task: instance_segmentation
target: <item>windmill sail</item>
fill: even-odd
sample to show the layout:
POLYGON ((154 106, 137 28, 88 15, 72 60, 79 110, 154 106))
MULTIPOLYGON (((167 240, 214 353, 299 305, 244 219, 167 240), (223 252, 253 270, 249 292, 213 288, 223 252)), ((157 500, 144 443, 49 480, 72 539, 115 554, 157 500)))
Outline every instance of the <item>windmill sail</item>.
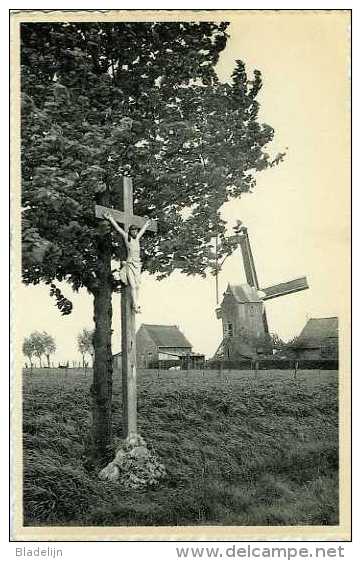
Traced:
MULTIPOLYGON (((247 282, 251 286, 255 287, 258 291, 259 285, 256 271, 247 228, 243 227, 241 231, 240 241, 240 245, 242 253, 244 266, 247 282)), ((265 309, 263 309, 263 321, 265 333, 269 333, 268 323, 265 309)))
POLYGON ((254 263, 252 252, 249 240, 247 228, 243 227, 241 232, 240 239, 240 245, 242 253, 244 268, 246 276, 247 283, 251 286, 253 286, 258 289, 259 287, 257 276, 254 263))
POLYGON ((265 294, 262 299, 265 301, 270 299, 304 290, 309 288, 306 277, 301 277, 288 282, 280 283, 276 285, 261 289, 265 294))

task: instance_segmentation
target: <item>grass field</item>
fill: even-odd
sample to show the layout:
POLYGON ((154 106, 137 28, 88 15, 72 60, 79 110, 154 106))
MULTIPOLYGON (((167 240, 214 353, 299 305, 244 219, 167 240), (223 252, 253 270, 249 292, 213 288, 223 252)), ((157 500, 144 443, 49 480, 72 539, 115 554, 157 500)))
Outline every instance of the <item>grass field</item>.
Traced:
MULTIPOLYGON (((84 452, 90 420, 89 413, 89 389, 92 374, 76 370, 47 370, 31 372, 24 371, 24 525, 110 525, 114 526, 141 525, 334 525, 338 523, 338 380, 336 371, 299 371, 296 378, 288 371, 234 372, 139 372, 139 432, 157 453, 167 470, 167 477, 158 488, 139 491, 126 491, 118 485, 100 481, 87 462, 84 452)), ((114 436, 121 435, 121 411, 120 374, 114 373, 114 436)))

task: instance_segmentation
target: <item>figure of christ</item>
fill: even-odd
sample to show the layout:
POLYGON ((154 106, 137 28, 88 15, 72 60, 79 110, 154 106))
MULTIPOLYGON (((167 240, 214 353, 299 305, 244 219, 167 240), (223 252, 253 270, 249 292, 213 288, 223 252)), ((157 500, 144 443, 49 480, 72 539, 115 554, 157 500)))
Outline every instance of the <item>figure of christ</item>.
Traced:
POLYGON ((115 229, 122 235, 127 249, 127 260, 123 262, 120 271, 120 279, 124 285, 130 285, 133 310, 138 314, 141 310, 138 301, 139 290, 141 281, 141 266, 142 264, 140 258, 140 240, 147 228, 150 222, 149 218, 140 230, 136 226, 131 225, 127 234, 113 218, 110 213, 104 212, 103 217, 110 222, 115 229))

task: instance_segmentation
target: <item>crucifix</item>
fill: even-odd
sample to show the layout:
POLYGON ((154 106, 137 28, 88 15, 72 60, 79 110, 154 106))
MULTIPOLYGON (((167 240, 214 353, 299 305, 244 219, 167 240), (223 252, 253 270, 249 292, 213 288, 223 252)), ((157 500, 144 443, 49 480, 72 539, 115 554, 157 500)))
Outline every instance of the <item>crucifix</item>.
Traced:
MULTIPOLYGON (((122 288, 121 303, 122 359, 122 383, 123 405, 123 434, 125 439, 132 437, 137 435, 137 398, 136 375, 136 350, 135 327, 135 313, 131 287, 129 283, 122 288)), ((132 225, 138 228, 144 227, 147 219, 133 214, 133 188, 132 179, 128 176, 123 176, 122 203, 123 210, 119 210, 98 205, 95 206, 95 216, 100 219, 104 219, 104 214, 110 215, 115 222, 123 225, 124 232, 128 235, 129 229, 132 225)), ((157 233, 157 222, 153 220, 148 223, 147 229, 157 233)))

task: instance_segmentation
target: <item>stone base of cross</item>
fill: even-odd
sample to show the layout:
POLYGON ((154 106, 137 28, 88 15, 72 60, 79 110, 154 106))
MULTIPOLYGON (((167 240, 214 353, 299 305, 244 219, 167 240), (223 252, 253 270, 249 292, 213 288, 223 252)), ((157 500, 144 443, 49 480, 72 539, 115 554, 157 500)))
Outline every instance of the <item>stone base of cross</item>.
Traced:
MULTIPOLYGON (((122 367, 123 418, 123 435, 124 439, 131 439, 137 437, 137 379, 136 356, 135 321, 135 316, 131 301, 131 291, 128 285, 123 287, 121 297, 122 367)), ((147 220, 142 217, 138 216, 133 213, 133 187, 131 177, 123 176, 122 203, 122 210, 115 209, 97 205, 95 207, 95 214, 97 218, 104 219, 104 212, 110 213, 115 221, 123 225, 123 229, 127 234, 131 224, 141 228, 147 220)), ((157 222, 152 220, 146 229, 155 232, 157 231, 157 222)))
POLYGON ((117 450, 114 458, 99 474, 99 478, 106 481, 115 482, 119 483, 123 488, 130 489, 142 489, 159 484, 160 480, 164 478, 166 474, 165 466, 159 460, 156 454, 148 448, 146 442, 139 436, 129 438, 123 441, 117 450))

